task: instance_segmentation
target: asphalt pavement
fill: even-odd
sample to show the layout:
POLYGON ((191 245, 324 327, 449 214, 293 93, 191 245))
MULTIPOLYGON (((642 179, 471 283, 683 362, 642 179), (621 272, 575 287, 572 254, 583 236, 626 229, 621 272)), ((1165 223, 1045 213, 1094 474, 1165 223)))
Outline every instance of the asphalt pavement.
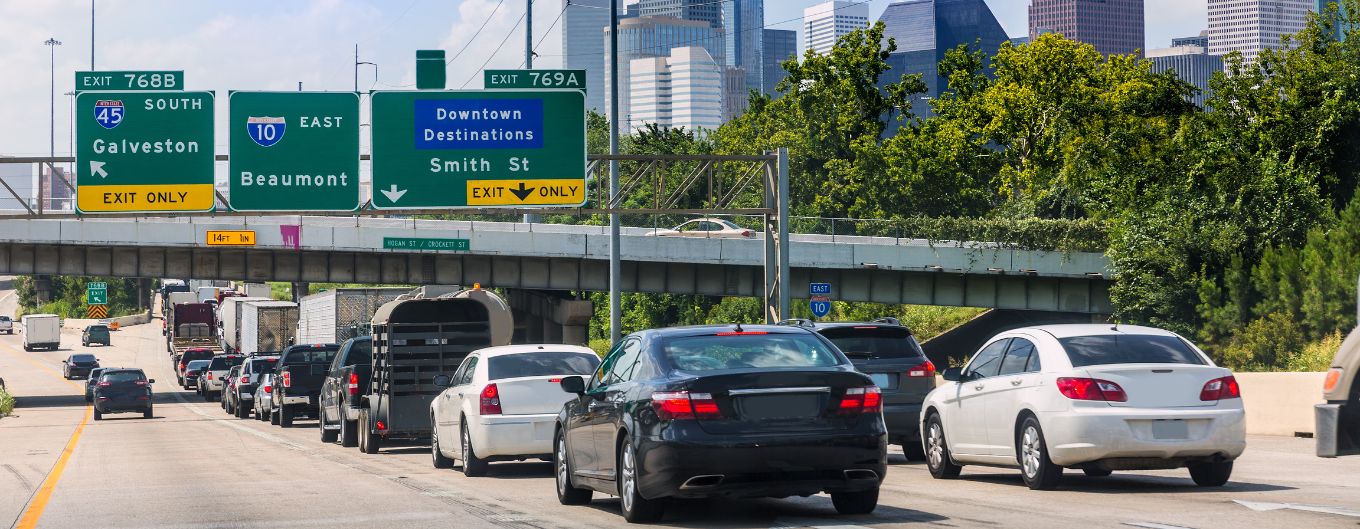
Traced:
MULTIPOLYGON (((60 352, 23 353, 19 336, 0 336, 0 372, 19 402, 14 416, 0 419, 0 525, 52 528, 190 527, 195 528, 382 527, 386 529, 425 527, 579 529, 623 526, 616 499, 599 497, 588 507, 565 507, 556 502, 549 463, 492 464, 490 477, 468 478, 455 471, 433 469, 427 445, 388 447, 375 456, 321 442, 313 420, 285 430, 259 421, 237 419, 175 385, 158 321, 114 332, 112 347, 80 348, 78 332, 67 329, 60 352), (139 414, 109 415, 98 423, 89 419, 80 384, 61 379, 60 360, 76 350, 95 352, 105 366, 142 367, 156 380, 155 419, 141 419, 139 414)), ((878 509, 871 516, 837 516, 827 495, 787 499, 686 501, 673 503, 661 525, 683 527, 750 528, 1041 527, 1355 527, 1360 524, 1360 458, 1327 460, 1314 457, 1309 439, 1252 437, 1229 486, 1213 490, 1195 487, 1185 471, 1115 473, 1112 477, 1090 478, 1069 470, 1060 491, 1030 492, 1014 470, 968 467, 957 481, 932 480, 922 463, 906 461, 896 446, 878 509)))

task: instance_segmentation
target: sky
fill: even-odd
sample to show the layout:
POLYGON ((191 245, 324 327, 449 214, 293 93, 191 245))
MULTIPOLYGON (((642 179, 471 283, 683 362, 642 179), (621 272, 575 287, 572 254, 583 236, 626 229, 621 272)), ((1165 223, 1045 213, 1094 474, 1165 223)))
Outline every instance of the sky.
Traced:
MULTIPOLYGON (((480 68, 519 68, 523 63, 524 33, 520 23, 526 10, 524 0, 234 0, 230 2, 185 2, 181 0, 100 0, 94 5, 94 65, 97 70, 184 70, 186 89, 217 91, 218 153, 225 153, 226 94, 228 90, 298 90, 352 91, 355 86, 355 45, 359 47, 360 60, 378 64, 359 69, 359 90, 412 88, 414 84, 414 49, 445 49, 449 62, 448 87, 481 88, 480 68)), ((70 97, 63 94, 73 89, 73 72, 91 67, 91 2, 87 0, 0 0, 0 61, 6 74, 0 84, 0 155, 37 156, 49 153, 49 125, 54 121, 56 155, 68 154, 71 128, 70 97), (55 110, 50 112, 51 83, 49 60, 55 62, 55 110), (42 43, 51 37, 63 43, 50 49, 42 43)), ((1207 0, 1145 0, 1147 47, 1166 47, 1172 37, 1194 35, 1207 27, 1207 0)), ((533 17, 536 67, 557 67, 561 60, 560 28, 556 26, 564 0, 536 0, 533 17)), ((802 10, 818 0, 765 0, 767 27, 800 29, 802 10)), ((1012 37, 1026 34, 1028 0, 986 0, 1003 26, 1012 37)), ((876 19, 890 1, 870 0, 870 19, 876 19)))

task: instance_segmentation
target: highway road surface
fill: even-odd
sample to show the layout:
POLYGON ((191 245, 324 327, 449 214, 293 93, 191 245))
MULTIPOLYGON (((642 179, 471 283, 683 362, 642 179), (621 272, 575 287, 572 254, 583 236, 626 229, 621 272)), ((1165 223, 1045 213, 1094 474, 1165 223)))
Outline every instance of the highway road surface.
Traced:
MULTIPOLYGON (((0 419, 0 526, 59 528, 223 528, 380 527, 387 529, 424 527, 582 529, 623 526, 615 499, 598 497, 589 507, 562 507, 555 499, 550 465, 542 463, 493 464, 490 478, 467 478, 455 471, 433 469, 426 446, 395 447, 374 456, 320 442, 314 420, 286 430, 259 421, 234 419, 188 392, 178 391, 156 322, 115 331, 111 348, 91 348, 105 366, 141 367, 158 380, 154 420, 127 413, 92 422, 79 383, 61 379, 60 360, 80 347, 74 321, 68 324, 61 352, 23 353, 19 336, 0 336, 0 373, 19 401, 15 416, 0 419)), ((1360 458, 1325 460, 1313 457, 1311 439, 1252 437, 1229 485, 1220 489, 1195 488, 1185 471, 1119 473, 1107 478, 1088 478, 1070 470, 1060 491, 1028 491, 1016 471, 970 467, 955 481, 932 480, 922 463, 907 462, 896 448, 878 511, 866 516, 838 517, 827 496, 746 501, 718 500, 676 503, 662 523, 674 527, 752 528, 1047 527, 1307 527, 1311 529, 1360 526, 1360 458)), ((6 292, 0 292, 0 309, 12 310, 6 292)))

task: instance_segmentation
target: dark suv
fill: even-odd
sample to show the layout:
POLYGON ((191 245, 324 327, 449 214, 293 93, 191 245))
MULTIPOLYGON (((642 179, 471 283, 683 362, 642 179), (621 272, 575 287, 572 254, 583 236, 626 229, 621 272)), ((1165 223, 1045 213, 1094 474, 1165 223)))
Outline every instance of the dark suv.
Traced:
POLYGON ((936 387, 936 368, 926 357, 919 343, 909 329, 893 318, 883 318, 869 322, 837 322, 815 323, 804 320, 789 320, 783 323, 812 329, 831 341, 851 360, 857 370, 870 376, 882 392, 884 417, 888 428, 890 443, 902 445, 904 453, 909 459, 924 460, 924 452, 920 438, 920 410, 926 395, 936 387))

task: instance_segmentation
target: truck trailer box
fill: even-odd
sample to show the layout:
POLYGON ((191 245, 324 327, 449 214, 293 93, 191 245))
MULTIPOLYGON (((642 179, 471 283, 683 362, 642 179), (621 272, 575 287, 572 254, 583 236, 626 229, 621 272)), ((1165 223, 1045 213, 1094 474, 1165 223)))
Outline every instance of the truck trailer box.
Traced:
POLYGON ((224 350, 233 352, 239 348, 240 332, 240 308, 243 303, 255 301, 269 301, 269 298, 255 297, 242 297, 237 296, 224 298, 218 307, 224 350))
POLYGON ((382 305, 410 292, 410 288, 341 288, 306 296, 299 301, 298 343, 342 343, 351 338, 368 334, 372 318, 382 305))
POLYGON ((60 346, 60 318, 53 314, 32 314, 21 317, 23 337, 23 346, 26 351, 32 351, 39 348, 55 350, 60 346))
POLYGON ((240 304, 237 308, 239 312, 239 340, 236 353, 246 355, 262 351, 275 352, 281 351, 290 344, 295 342, 295 335, 298 318, 298 306, 294 302, 272 301, 251 301, 240 304))

